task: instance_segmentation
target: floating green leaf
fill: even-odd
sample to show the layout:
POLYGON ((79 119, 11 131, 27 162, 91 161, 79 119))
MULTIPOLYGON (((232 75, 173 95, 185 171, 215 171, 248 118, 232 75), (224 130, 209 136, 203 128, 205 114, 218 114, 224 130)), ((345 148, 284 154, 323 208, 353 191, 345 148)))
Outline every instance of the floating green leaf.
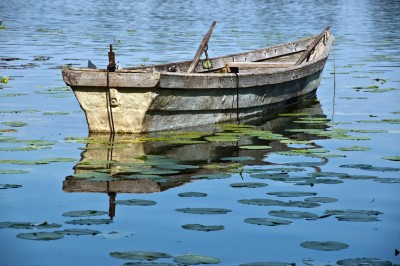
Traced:
POLYGON ((287 225, 292 223, 291 221, 278 219, 262 218, 246 218, 244 221, 247 223, 252 224, 268 226, 272 226, 287 225))
POLYGON ((222 135, 224 134, 218 134, 220 135, 206 137, 205 139, 208 141, 213 142, 236 142, 240 140, 241 139, 237 136, 231 135, 232 134, 228 134, 222 135))
POLYGON ((110 256, 115 258, 127 260, 146 260, 151 261, 164 258, 172 258, 172 256, 166 253, 161 252, 147 251, 124 251, 122 252, 110 252, 110 256))
POLYGON ((187 225, 183 225, 182 228, 189 230, 202 231, 207 231, 205 232, 213 231, 217 231, 225 229, 223 225, 210 225, 192 224, 185 224, 187 225))
POLYGON ((86 172, 76 173, 75 172, 74 177, 79 178, 85 179, 98 178, 102 178, 106 179, 111 178, 111 175, 107 173, 104 173, 96 171, 89 171, 91 172, 86 172))
POLYGON ((303 248, 325 251, 336 251, 348 248, 350 246, 344 243, 332 241, 321 241, 323 242, 317 241, 307 241, 300 244, 303 248))
POLYGON ((57 224, 53 223, 49 223, 45 221, 45 222, 40 223, 24 222, 0 222, 0 229, 4 228, 17 229, 32 229, 36 228, 37 229, 41 229, 58 228, 62 226, 62 225, 57 224))
POLYGON ((29 173, 29 171, 23 170, 6 169, 5 169, 0 169, 0 174, 24 174, 29 173))
POLYGON ((279 141, 282 143, 287 144, 312 144, 315 142, 311 140, 298 140, 288 139, 284 139, 279 141))
POLYGON ((307 198, 303 200, 307 202, 326 203, 332 203, 337 201, 337 199, 329 197, 310 197, 312 198, 307 198))
POLYGON ((22 185, 14 184, 0 184, 0 189, 7 189, 18 188, 22 187, 22 185))
POLYGON ((229 157, 221 158, 222 161, 231 161, 235 162, 248 161, 252 161, 256 159, 253 157, 248 156, 244 156, 242 157, 229 157))
POLYGON ((176 264, 169 263, 165 263, 149 262, 126 262, 128 263, 124 263, 123 266, 176 266, 176 264))
POLYGON ((383 157, 382 158, 382 159, 387 160, 396 161, 400 161, 400 156, 385 156, 383 157))
POLYGON ((296 121, 293 122, 297 123, 314 124, 324 124, 330 121, 329 119, 320 117, 305 117, 304 118, 300 118, 300 120, 296 121))
POLYGON ((277 206, 290 207, 311 208, 319 207, 321 205, 320 204, 312 202, 298 201, 290 201, 286 202, 277 200, 256 198, 254 199, 246 199, 238 200, 239 203, 250 205, 267 206, 277 206))
POLYGON ((77 236, 86 235, 96 235, 101 233, 100 231, 87 229, 66 229, 61 231, 56 231, 53 233, 57 233, 65 235, 73 235, 77 236))
POLYGON ((268 186, 268 184, 259 182, 243 182, 241 183, 234 183, 230 184, 231 187, 236 188, 256 188, 268 186))
POLYGON ((340 260, 336 262, 338 265, 347 266, 358 266, 362 265, 369 266, 392 266, 393 264, 389 261, 385 261, 380 259, 372 258, 354 258, 352 259, 348 259, 340 260))
POLYGON ((38 240, 45 241, 56 240, 60 239, 64 237, 64 234, 53 232, 35 232, 33 233, 23 233, 17 234, 17 237, 21 239, 30 240, 38 240))
POLYGON ((266 194, 271 195, 272 195, 280 197, 297 197, 314 196, 318 194, 315 192, 310 192, 292 191, 287 191, 285 192, 270 192, 266 194))
POLYGON ((361 123, 381 123, 396 124, 400 124, 400 119, 384 119, 380 120, 359 120, 356 122, 361 123))
POLYGON ((244 145, 246 146, 242 146, 238 147, 241 149, 252 150, 262 150, 269 149, 273 148, 271 146, 263 145, 244 145))
POLYGON ((12 127, 22 127, 28 125, 27 123, 19 121, 9 121, 5 122, 2 122, 2 124, 12 127))
POLYGON ((359 146, 351 146, 349 147, 344 147, 338 148, 338 150, 345 151, 367 151, 371 149, 371 148, 359 146))
POLYGON ((43 115, 67 115, 70 113, 68 112, 43 112, 43 115))
POLYGON ((190 178, 197 179, 223 179, 231 177, 231 175, 229 174, 219 173, 215 173, 217 174, 207 174, 195 175, 190 178))
POLYGON ((341 210, 329 210, 325 211, 326 216, 327 215, 334 215, 339 221, 360 222, 371 222, 380 221, 377 216, 383 213, 377 211, 365 210, 343 209, 341 210))
POLYGON ((258 174, 254 174, 250 175, 252 178, 261 179, 281 180, 283 180, 290 177, 289 176, 287 173, 260 173, 258 174))
POLYGON ((178 196, 181 197, 206 197, 207 195, 206 193, 196 192, 186 192, 182 193, 179 193, 178 196))
POLYGON ((209 264, 217 264, 221 261, 217 258, 207 256, 192 254, 183 254, 173 258, 173 261, 176 263, 183 265, 190 265, 209 264))
POLYGON ((310 115, 307 113, 281 113, 283 114, 278 114, 278 116, 289 117, 296 117, 302 116, 306 116, 310 115))
POLYGON ((283 218, 302 219, 314 219, 318 217, 316 214, 308 212, 292 211, 280 210, 276 210, 278 211, 270 211, 268 214, 272 216, 283 218))
POLYGON ((400 168, 386 167, 375 167, 369 164, 350 164, 348 165, 340 165, 340 167, 347 168, 352 168, 365 170, 372 171, 389 172, 400 171, 400 168))
POLYGON ((122 205, 139 206, 152 206, 157 204, 157 202, 149 200, 135 199, 130 199, 128 200, 116 200, 114 203, 117 205, 122 205))
POLYGON ((292 263, 276 262, 252 262, 254 263, 249 263, 241 264, 238 266, 296 266, 296 263, 292 263))
POLYGON ((113 223, 111 219, 79 219, 77 220, 73 220, 65 222, 66 224, 81 225, 100 225, 113 223))
POLYGON ((231 212, 231 210, 222 208, 178 208, 180 209, 176 209, 176 211, 184 213, 195 214, 226 214, 229 212, 231 212))
POLYGON ((374 181, 376 182, 390 184, 400 183, 400 179, 398 178, 375 178, 374 181))
POLYGON ((68 217, 82 217, 95 216, 99 216, 108 214, 109 213, 105 211, 87 210, 84 210, 80 211, 72 211, 63 213, 62 215, 68 217))

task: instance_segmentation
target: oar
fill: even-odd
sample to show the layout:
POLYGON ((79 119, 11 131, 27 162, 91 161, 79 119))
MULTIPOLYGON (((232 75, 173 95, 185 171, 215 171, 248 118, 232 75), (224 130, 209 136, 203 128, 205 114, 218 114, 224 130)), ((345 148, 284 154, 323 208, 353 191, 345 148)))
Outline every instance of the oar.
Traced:
POLYGON ((304 52, 302 56, 298 59, 294 65, 298 65, 302 63, 311 53, 313 50, 324 36, 325 36, 326 32, 329 30, 330 26, 327 26, 314 40, 307 48, 304 52))
POLYGON ((191 64, 188 70, 187 69, 187 73, 193 73, 193 72, 199 61, 202 54, 207 46, 209 40, 211 36, 213 30, 216 24, 216 21, 214 21, 211 26, 209 30, 205 36, 204 37, 201 43, 191 64))

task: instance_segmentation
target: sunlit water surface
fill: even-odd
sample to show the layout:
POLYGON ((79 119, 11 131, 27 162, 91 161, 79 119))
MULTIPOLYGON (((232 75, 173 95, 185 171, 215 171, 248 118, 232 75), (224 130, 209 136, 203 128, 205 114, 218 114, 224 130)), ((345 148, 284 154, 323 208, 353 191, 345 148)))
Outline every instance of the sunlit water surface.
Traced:
POLYGON ((0 256, 2 265, 122 265, 126 263, 182 264, 182 254, 193 254, 216 258, 220 265, 236 265, 258 262, 277 262, 300 265, 352 265, 363 262, 367 265, 392 265, 400 262, 394 251, 400 249, 400 179, 399 174, 400 90, 400 6, 398 1, 245 1, 26 1, 0 1, 0 78, 7 77, 8 83, 0 83, 0 256), (218 56, 286 42, 318 33, 328 24, 337 41, 324 70, 324 76, 315 101, 288 112, 304 114, 279 116, 255 128, 212 126, 191 134, 153 134, 149 136, 118 136, 112 141, 106 136, 88 135, 86 120, 72 92, 62 83, 61 66, 86 66, 88 58, 100 68, 106 67, 108 44, 113 43, 117 59, 125 67, 191 59, 201 39, 213 20, 218 20, 210 42, 209 56, 218 56), (127 253, 131 259, 121 259, 118 252, 139 251, 143 253, 127 253), (25 238, 42 236, 45 231, 50 240, 31 240, 25 238), (209 138, 223 131, 230 139, 209 138), (255 145, 271 146, 258 150, 244 148, 255 145), (120 184, 122 193, 107 193, 120 184), (309 241, 318 241, 316 246, 306 246, 309 241), (120 178, 120 181, 104 181, 110 178, 120 178), (197 191, 203 194, 180 194, 197 191), (207 228, 192 225, 215 226, 207 228))

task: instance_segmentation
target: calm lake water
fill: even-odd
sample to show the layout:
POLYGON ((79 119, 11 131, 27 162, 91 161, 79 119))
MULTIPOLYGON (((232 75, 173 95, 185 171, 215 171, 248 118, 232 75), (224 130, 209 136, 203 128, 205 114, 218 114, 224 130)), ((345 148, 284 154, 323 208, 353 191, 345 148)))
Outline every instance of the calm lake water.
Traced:
POLYGON ((1 265, 189 265, 197 263, 218 263, 222 265, 347 265, 390 265, 400 263, 396 250, 400 250, 400 166, 399 162, 400 150, 400 5, 399 1, 261 1, 184 1, 156 0, 134 1, 24 1, 0 1, 0 78, 7 77, 8 83, 0 82, 0 213, 1 265), (108 136, 88 135, 86 120, 72 92, 62 81, 61 66, 86 66, 88 58, 101 69, 107 65, 108 44, 113 43, 117 59, 124 66, 130 66, 192 59, 200 41, 214 19, 218 21, 209 45, 209 56, 215 56, 263 47, 317 34, 328 24, 336 38, 336 48, 332 50, 316 100, 254 127, 212 126, 184 133, 162 133, 145 136, 117 135, 112 142, 108 136))

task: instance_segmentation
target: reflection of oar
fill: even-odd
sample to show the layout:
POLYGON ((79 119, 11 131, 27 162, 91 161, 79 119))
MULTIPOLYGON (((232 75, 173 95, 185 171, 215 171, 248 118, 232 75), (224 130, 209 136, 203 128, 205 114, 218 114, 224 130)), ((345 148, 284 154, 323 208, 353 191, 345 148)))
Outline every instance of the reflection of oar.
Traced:
POLYGON ((213 30, 216 24, 216 21, 214 21, 211 26, 209 30, 205 36, 204 37, 202 41, 190 66, 188 70, 187 69, 187 73, 193 73, 194 70, 198 63, 200 59, 200 57, 207 46, 213 30))

